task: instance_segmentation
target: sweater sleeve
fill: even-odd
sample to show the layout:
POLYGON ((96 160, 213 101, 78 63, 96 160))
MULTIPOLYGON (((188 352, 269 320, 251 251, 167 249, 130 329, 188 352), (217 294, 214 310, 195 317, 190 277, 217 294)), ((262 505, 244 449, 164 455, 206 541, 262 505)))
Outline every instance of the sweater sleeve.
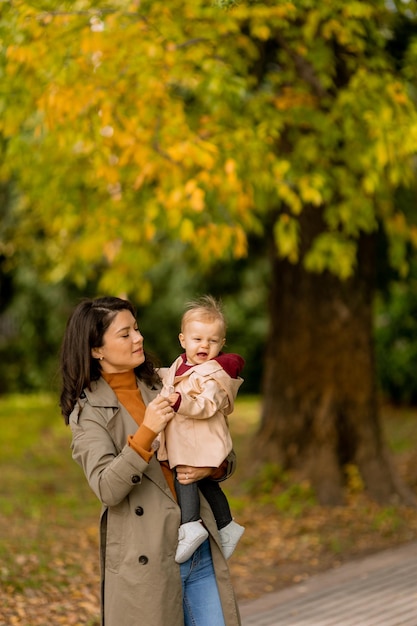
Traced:
POLYGON ((137 429, 136 434, 128 436, 128 445, 144 459, 148 464, 154 453, 154 452, 151 448, 153 442, 157 435, 150 429, 146 426, 142 425, 137 429))
POLYGON ((217 357, 214 357, 214 360, 218 362, 230 377, 236 379, 239 375, 245 364, 244 359, 240 355, 232 353, 225 353, 221 352, 217 357))

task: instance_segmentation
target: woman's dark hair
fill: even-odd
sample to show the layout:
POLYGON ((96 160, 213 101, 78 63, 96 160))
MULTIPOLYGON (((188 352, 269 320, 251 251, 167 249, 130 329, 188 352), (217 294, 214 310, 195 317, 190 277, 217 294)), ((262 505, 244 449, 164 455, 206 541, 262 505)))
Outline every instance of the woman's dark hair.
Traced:
MULTIPOLYGON (((70 412, 71 413, 84 388, 91 389, 91 383, 100 378, 101 372, 99 361, 91 356, 91 349, 102 347, 104 335, 117 313, 124 310, 129 310, 135 318, 136 312, 134 306, 127 300, 110 296, 93 299, 86 299, 80 302, 68 320, 61 348, 61 356, 60 360, 62 380, 62 388, 60 398, 60 409, 68 425, 70 412)), ((160 380, 153 362, 145 351, 145 362, 135 369, 136 375, 151 387, 158 384, 160 380)))

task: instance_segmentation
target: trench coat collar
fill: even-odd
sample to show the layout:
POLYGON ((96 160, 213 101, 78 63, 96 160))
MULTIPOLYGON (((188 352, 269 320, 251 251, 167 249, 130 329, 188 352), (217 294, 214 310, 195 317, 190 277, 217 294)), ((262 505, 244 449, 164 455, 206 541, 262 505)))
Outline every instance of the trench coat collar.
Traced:
MULTIPOLYGON (((120 408, 120 404, 115 393, 108 383, 101 377, 98 380, 91 383, 91 389, 86 388, 83 392, 91 406, 103 408, 113 408, 117 412, 120 408)), ((158 390, 154 389, 151 389, 137 377, 137 383, 143 400, 146 406, 155 396, 158 390)))
POLYGON ((215 373, 215 372, 224 371, 221 365, 216 360, 212 359, 203 363, 191 366, 190 368, 180 375, 176 377, 176 372, 178 368, 184 361, 183 355, 180 355, 173 363, 167 373, 165 369, 166 379, 164 375, 164 384, 173 384, 174 380, 177 381, 181 380, 191 375, 192 373, 197 372, 201 376, 209 376, 215 373))

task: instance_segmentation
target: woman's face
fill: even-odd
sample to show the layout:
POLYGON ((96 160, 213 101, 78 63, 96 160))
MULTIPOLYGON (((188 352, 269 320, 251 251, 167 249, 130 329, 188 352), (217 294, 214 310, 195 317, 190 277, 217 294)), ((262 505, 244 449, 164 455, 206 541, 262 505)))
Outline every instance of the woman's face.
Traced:
POLYGON ((93 348, 91 352, 92 356, 100 360, 100 365, 103 371, 107 373, 117 373, 129 371, 142 364, 145 359, 143 348, 143 338, 139 331, 136 320, 129 310, 122 310, 117 313, 104 335, 103 340, 103 345, 99 348, 93 348))

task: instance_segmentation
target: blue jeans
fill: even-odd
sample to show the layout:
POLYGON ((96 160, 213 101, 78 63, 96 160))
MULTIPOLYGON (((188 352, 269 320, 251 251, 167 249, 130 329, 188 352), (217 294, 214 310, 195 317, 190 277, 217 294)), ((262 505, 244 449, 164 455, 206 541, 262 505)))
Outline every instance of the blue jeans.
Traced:
POLYGON ((206 539, 189 560, 181 564, 180 568, 183 591, 184 622, 185 626, 225 626, 223 614, 212 561, 209 539, 206 539))

